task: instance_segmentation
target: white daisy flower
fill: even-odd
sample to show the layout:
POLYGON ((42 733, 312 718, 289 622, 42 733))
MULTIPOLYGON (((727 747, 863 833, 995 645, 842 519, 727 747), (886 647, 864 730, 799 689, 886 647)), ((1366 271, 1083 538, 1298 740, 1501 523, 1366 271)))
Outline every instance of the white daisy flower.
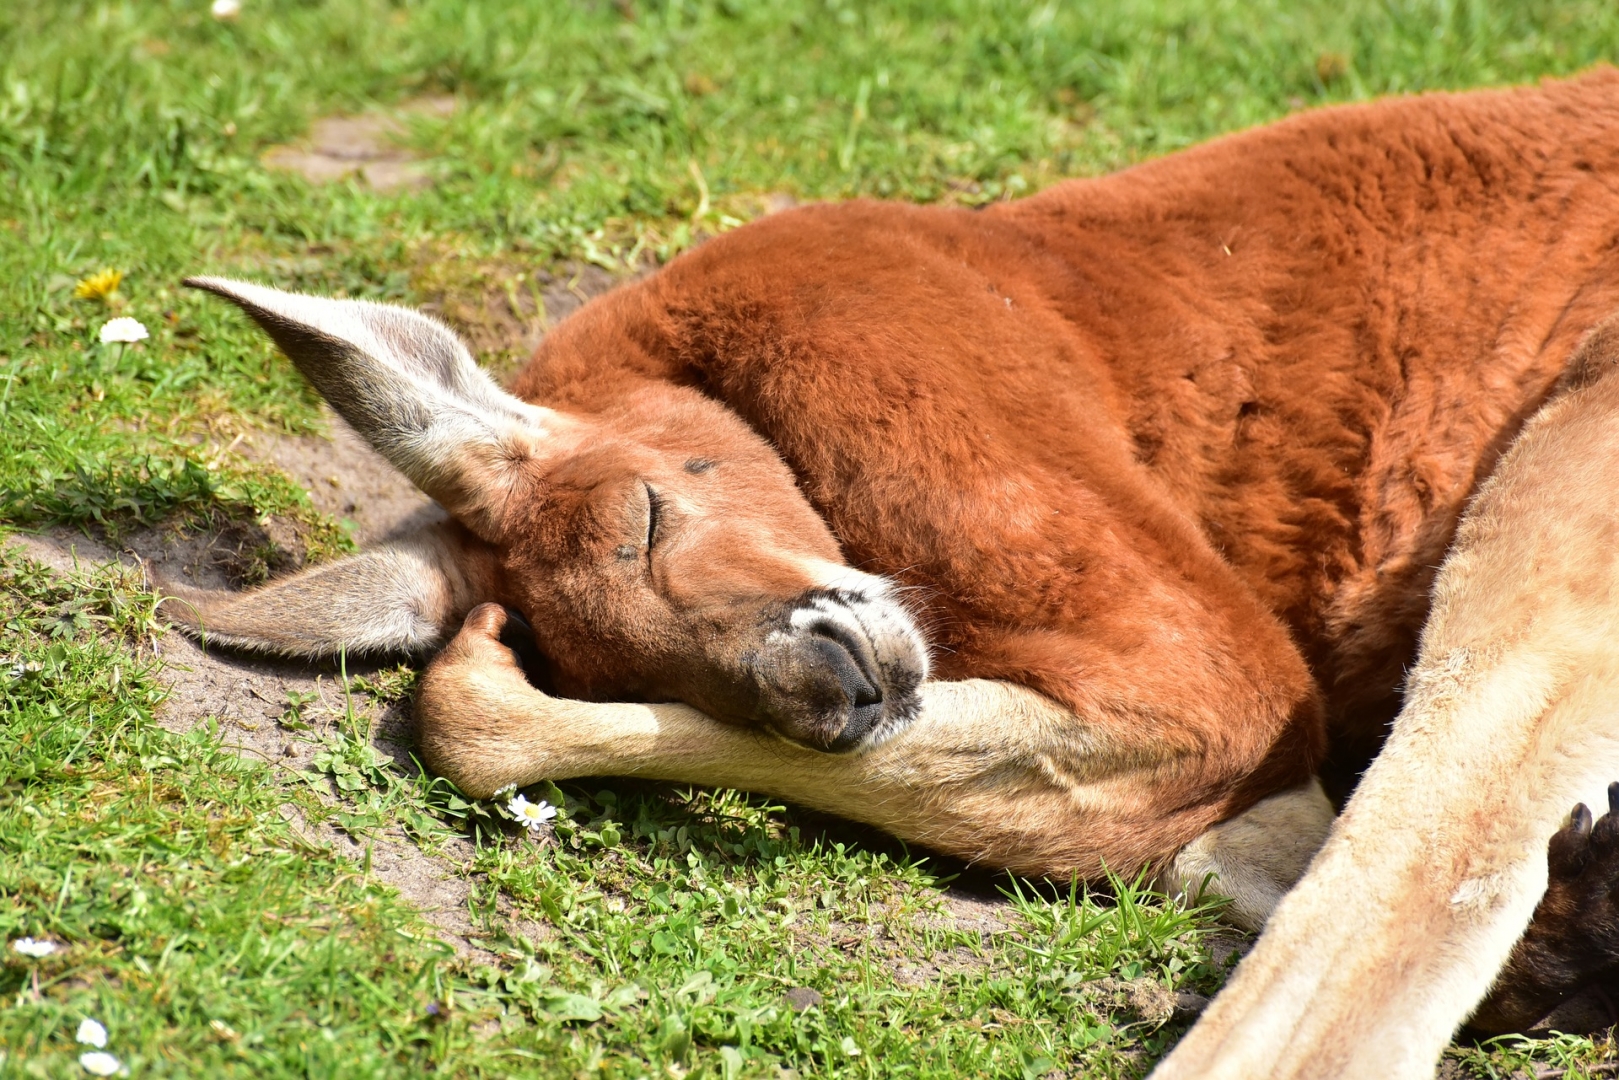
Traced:
POLYGON ((82 1020, 77 1030, 75 1038, 78 1043, 89 1045, 99 1048, 103 1048, 107 1045, 108 1035, 104 1025, 93 1019, 87 1018, 82 1020))
POLYGON ((13 950, 23 955, 36 959, 45 957, 55 952, 59 946, 49 941, 39 940, 25 937, 12 942, 11 946, 13 950))
POLYGON ((87 1051, 79 1056, 79 1062, 82 1068, 93 1075, 104 1077, 113 1076, 119 1072, 121 1064, 115 1056, 106 1051, 87 1051))
POLYGON ((29 662, 13 661, 11 657, 0 658, 0 667, 9 679, 20 679, 29 674, 36 673, 43 669, 39 662, 29 662))
POLYGON ((125 316, 109 320, 100 330, 100 340, 103 344, 114 343, 132 343, 147 339, 149 335, 146 326, 136 319, 125 316))
POLYGON ((507 811, 519 823, 531 830, 537 830, 557 816, 557 809, 544 800, 532 803, 519 793, 511 798, 507 805, 507 811))
POLYGON ((227 21, 234 20, 239 16, 241 9, 240 0, 213 0, 210 10, 212 15, 216 20, 227 21))

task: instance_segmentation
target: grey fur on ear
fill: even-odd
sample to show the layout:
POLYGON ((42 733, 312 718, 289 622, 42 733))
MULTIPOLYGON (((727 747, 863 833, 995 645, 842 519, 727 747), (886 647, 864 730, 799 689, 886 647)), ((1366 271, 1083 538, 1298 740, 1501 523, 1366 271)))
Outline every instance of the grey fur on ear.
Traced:
POLYGON ((339 654, 419 656, 437 647, 458 628, 467 611, 493 596, 493 555, 488 547, 453 522, 443 522, 380 547, 302 571, 245 593, 203 590, 168 582, 157 582, 162 614, 193 638, 232 649, 302 658, 323 658, 339 654))
POLYGON ((408 308, 365 301, 320 298, 222 278, 190 277, 184 284, 230 300, 255 320, 346 421, 415 484, 486 538, 498 531, 497 515, 516 479, 512 465, 533 455, 560 422, 550 411, 529 405, 500 389, 476 363, 459 338, 439 322, 408 308))

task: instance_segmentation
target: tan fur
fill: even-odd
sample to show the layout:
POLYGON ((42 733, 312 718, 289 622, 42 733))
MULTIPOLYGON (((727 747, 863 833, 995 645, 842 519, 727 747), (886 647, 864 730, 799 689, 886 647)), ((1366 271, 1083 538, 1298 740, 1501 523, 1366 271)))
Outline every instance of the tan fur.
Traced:
MULTIPOLYGON (((1437 1055, 1501 968, 1545 888, 1547 842, 1577 800, 1592 801, 1619 769, 1619 483, 1619 377, 1605 376, 1565 394, 1538 413, 1477 496, 1435 585, 1434 606, 1395 729, 1303 881, 1280 905, 1259 944, 1209 1012, 1154 1075, 1159 1080, 1431 1077, 1437 1055)), ((1587 357, 1611 368, 1615 354, 1587 357)))
POLYGON ((252 593, 232 593, 198 589, 173 581, 157 581, 163 615, 205 643, 308 658, 338 654, 422 654, 443 643, 457 629, 464 614, 491 591, 494 566, 488 549, 454 521, 434 525, 336 564, 317 567, 301 575, 279 579, 252 593))
MULTIPOLYGON (((871 824, 935 850, 1038 874, 1085 863, 1085 832, 1097 818, 1156 812, 1133 778, 1138 772, 1173 768, 1168 754, 1154 762, 1108 744, 1104 733, 1083 734, 1070 713, 1043 696, 1013 684, 981 680, 924 683, 920 715, 904 730, 862 753, 828 756, 771 735, 722 724, 685 705, 588 703, 550 697, 532 688, 498 639, 507 618, 500 607, 488 604, 471 612, 462 631, 425 671, 418 700, 418 741, 427 766, 457 779, 463 791, 482 798, 509 786, 582 776, 629 775, 758 791, 871 824)), ((1276 898, 1294 881, 1327 831, 1332 809, 1313 782, 1300 792, 1274 796, 1197 842, 1195 856, 1175 864, 1194 889, 1233 896, 1232 921, 1253 930, 1262 924, 1276 898)))
POLYGON ((1327 835, 1336 812, 1317 779, 1313 779, 1301 787, 1266 798, 1239 816, 1218 824, 1184 847, 1161 873, 1157 886, 1167 895, 1194 899, 1206 891, 1230 899, 1230 905, 1222 913, 1230 923, 1253 931, 1263 927, 1287 890, 1300 879, 1327 835))

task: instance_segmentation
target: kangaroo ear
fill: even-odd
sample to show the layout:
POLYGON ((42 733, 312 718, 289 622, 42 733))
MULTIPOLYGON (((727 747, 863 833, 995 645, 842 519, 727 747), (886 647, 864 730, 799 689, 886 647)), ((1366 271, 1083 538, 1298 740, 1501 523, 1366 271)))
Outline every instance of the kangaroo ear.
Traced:
POLYGON ((447 327, 416 311, 392 305, 309 296, 221 278, 192 277, 184 284, 216 294, 236 304, 260 325, 344 419, 398 469, 480 535, 492 539, 500 532, 502 510, 525 475, 524 462, 546 453, 559 431, 572 426, 567 418, 527 403, 501 390, 475 362, 465 346, 447 327))
POLYGON ((161 612, 190 636, 234 649, 304 658, 332 657, 338 654, 421 655, 448 639, 473 607, 494 597, 495 564, 492 549, 455 523, 446 521, 381 547, 297 573, 246 593, 203 590, 160 582, 161 612))

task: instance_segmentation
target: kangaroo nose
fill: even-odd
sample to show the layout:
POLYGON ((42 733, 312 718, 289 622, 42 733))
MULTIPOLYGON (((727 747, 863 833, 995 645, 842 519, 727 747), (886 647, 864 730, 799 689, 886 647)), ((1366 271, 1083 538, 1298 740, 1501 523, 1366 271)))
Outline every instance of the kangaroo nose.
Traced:
POLYGON ((926 657, 917 644, 919 638, 903 615, 861 596, 847 597, 831 592, 811 592, 775 617, 781 620, 768 628, 764 647, 748 655, 749 681, 758 688, 751 716, 793 743, 832 754, 856 750, 877 735, 900 728, 915 715, 917 686, 926 675, 926 657))
POLYGON ((812 627, 811 646, 840 688, 847 704, 841 728, 833 732, 823 733, 821 740, 823 750, 835 753, 853 750, 881 719, 884 713, 884 698, 867 647, 845 629, 835 624, 812 627))
POLYGON ((840 628, 831 627, 826 630, 815 628, 812 647, 821 658, 838 682, 851 706, 858 707, 879 704, 883 701, 881 691, 871 673, 861 664, 858 644, 848 640, 840 628))

